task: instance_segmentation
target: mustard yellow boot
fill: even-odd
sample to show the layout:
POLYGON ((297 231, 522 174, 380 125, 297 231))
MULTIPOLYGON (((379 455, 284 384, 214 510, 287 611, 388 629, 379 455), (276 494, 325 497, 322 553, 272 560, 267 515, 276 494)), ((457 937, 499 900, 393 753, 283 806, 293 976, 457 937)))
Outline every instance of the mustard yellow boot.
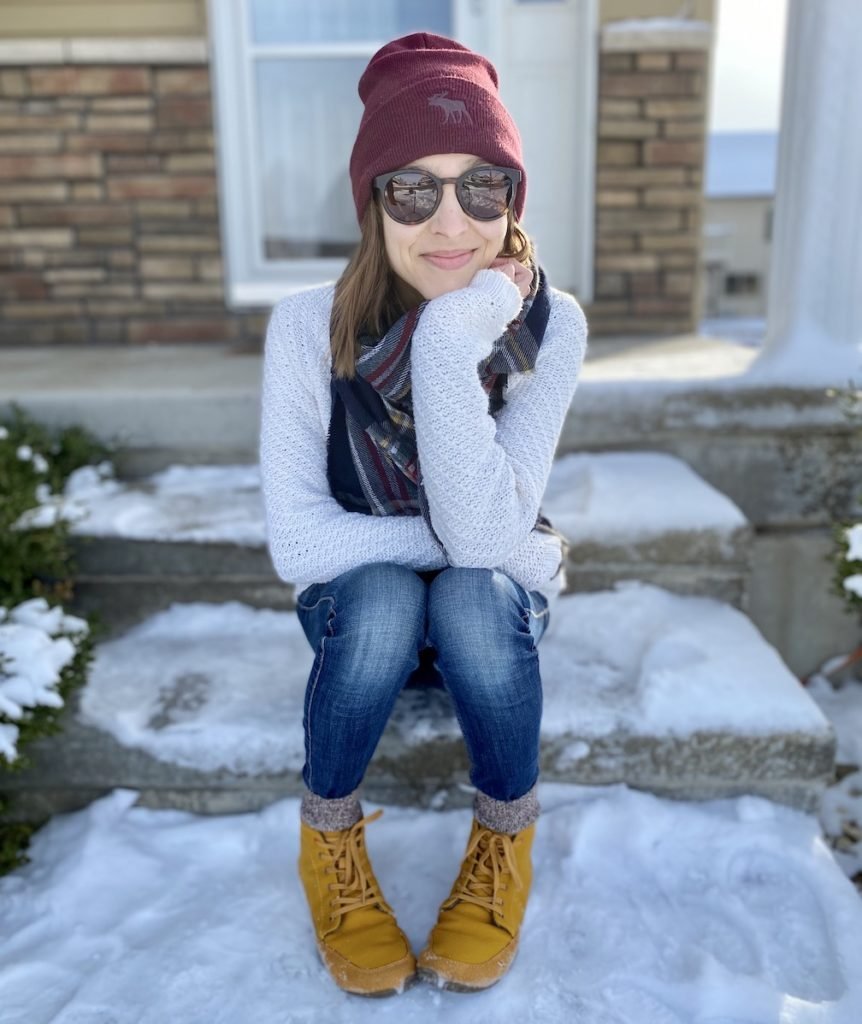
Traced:
POLYGON ((443 903, 427 944, 418 959, 419 976, 439 987, 464 992, 481 990, 495 984, 508 970, 517 952, 520 927, 526 907, 532 880, 531 852, 535 829, 534 824, 512 836, 487 829, 474 818, 465 856, 449 897, 443 903))
POLYGON ((364 827, 383 813, 381 809, 347 829, 335 831, 318 831, 301 822, 299 870, 311 913, 320 957, 338 986, 351 993, 368 996, 386 996, 402 992, 416 977, 416 962, 408 941, 398 925, 391 907, 386 903, 372 869, 365 843, 364 827))

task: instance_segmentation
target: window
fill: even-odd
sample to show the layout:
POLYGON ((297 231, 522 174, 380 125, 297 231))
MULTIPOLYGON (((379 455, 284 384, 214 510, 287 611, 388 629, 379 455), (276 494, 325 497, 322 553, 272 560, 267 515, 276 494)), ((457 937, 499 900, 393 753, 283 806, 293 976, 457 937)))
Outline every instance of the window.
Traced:
POLYGON ((725 294, 732 295, 757 295, 760 291, 760 278, 758 274, 743 273, 738 274, 727 274, 725 280, 725 294))
POLYGON ((360 237, 347 167, 362 112, 356 84, 371 55, 387 40, 412 31, 426 30, 453 37, 452 0, 276 0, 233 0, 229 4, 210 1, 209 13, 214 44, 215 94, 219 132, 219 179, 229 305, 271 302, 274 283, 280 282, 280 293, 338 277, 360 237))

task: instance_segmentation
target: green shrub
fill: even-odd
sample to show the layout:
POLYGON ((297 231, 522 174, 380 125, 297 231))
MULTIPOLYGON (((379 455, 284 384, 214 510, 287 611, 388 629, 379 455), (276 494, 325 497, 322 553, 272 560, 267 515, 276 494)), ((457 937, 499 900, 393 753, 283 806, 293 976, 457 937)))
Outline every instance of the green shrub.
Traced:
MULTIPOLYGON (((862 622, 862 588, 850 588, 845 583, 851 577, 862 577, 862 557, 851 557, 851 531, 857 534, 862 533, 862 522, 854 524, 846 523, 836 526, 833 533, 835 541, 835 570, 833 580, 833 591, 844 600, 850 610, 856 613, 862 622)), ((859 553, 860 544, 857 540, 855 553, 859 553)))
MULTIPOLYGON (((844 585, 847 579, 862 573, 861 543, 857 541, 855 545, 851 543, 851 532, 862 531, 862 524, 847 520, 833 524, 833 551, 829 557, 833 563, 832 591, 846 603, 849 610, 862 616, 862 597, 854 589, 844 585)), ((831 398, 835 399, 844 417, 852 423, 862 427, 862 389, 851 379, 846 388, 827 388, 827 395, 831 398)), ((856 498, 862 504, 862 489, 856 498)))
MULTIPOLYGON (((24 602, 41 596, 51 608, 72 601, 76 568, 70 546, 68 521, 50 514, 21 529, 22 516, 31 514, 49 495, 61 495, 69 476, 76 469, 112 458, 113 451, 78 425, 54 430, 35 422, 20 406, 13 402, 8 411, 0 414, 0 600, 0 607, 9 611, 24 602)), ((11 761, 0 753, 0 815, 14 817, 13 800, 3 796, 2 774, 19 771, 31 764, 22 749, 34 739, 58 733, 61 709, 41 705, 25 709, 21 718, 13 719, 0 712, 0 722, 18 726, 17 757, 11 761)), ((62 669, 56 690, 65 704, 73 690, 85 683, 97 638, 102 629, 97 616, 86 616, 90 632, 53 634, 68 637, 76 648, 74 658, 62 669)), ((0 821, 0 875, 26 863, 25 849, 38 824, 0 821)), ((7 674, 0 657, 0 676, 7 674)))

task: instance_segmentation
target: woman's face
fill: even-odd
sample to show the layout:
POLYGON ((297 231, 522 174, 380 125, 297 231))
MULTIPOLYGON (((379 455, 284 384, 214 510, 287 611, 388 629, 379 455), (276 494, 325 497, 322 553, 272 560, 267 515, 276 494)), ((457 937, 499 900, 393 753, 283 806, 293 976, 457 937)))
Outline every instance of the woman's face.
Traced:
MULTIPOLYGON (((440 204, 431 218, 417 225, 401 225, 381 209, 385 247, 389 264, 396 275, 414 288, 427 300, 468 285, 478 270, 488 268, 502 249, 507 229, 507 215, 492 221, 481 221, 470 217, 463 211, 456 197, 454 184, 445 184, 440 204), (453 265, 447 266, 443 259, 433 260, 435 254, 454 256, 453 265)), ((405 166, 424 169, 440 177, 455 177, 471 167, 489 162, 468 154, 442 154, 423 157, 405 166)))

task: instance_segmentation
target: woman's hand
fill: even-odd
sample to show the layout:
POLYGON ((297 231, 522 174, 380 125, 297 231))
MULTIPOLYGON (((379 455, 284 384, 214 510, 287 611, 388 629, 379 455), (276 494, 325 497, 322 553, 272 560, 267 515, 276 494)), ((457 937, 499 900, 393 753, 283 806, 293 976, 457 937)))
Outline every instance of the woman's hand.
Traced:
POLYGON ((522 298, 526 298, 529 292, 532 281, 532 272, 530 268, 525 266, 513 258, 497 257, 488 268, 502 273, 517 286, 521 294, 522 298))
POLYGON ((466 287, 446 292, 428 301, 413 336, 411 360, 414 373, 423 363, 422 350, 428 346, 439 369, 445 353, 460 364, 474 366, 493 351, 494 343, 520 313, 524 304, 521 292, 513 277, 514 267, 507 271, 489 267, 478 270, 466 287), (425 341, 426 336, 435 340, 425 341))
POLYGON ((544 586, 561 571, 565 572, 561 540, 556 536, 534 528, 498 568, 512 577, 528 591, 544 586))

